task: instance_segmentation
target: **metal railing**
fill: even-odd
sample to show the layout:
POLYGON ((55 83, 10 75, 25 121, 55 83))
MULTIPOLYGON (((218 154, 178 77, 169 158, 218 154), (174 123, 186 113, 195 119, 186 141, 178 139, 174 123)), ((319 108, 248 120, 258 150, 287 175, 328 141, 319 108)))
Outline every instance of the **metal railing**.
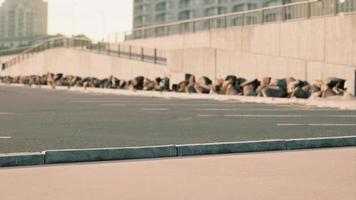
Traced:
POLYGON ((140 47, 133 46, 129 45, 124 45, 108 43, 101 42, 95 43, 87 39, 77 38, 68 38, 60 37, 58 38, 53 38, 31 47, 23 51, 19 54, 7 61, 3 63, 1 69, 4 70, 12 66, 22 62, 39 53, 45 51, 49 49, 62 48, 72 48, 78 50, 86 51, 99 54, 104 54, 110 56, 122 57, 128 59, 157 64, 166 65, 167 61, 165 51, 156 49, 151 49, 140 47))
POLYGON ((125 40, 131 40, 165 36, 203 31, 220 28, 224 28, 238 26, 243 26, 261 24, 299 19, 308 19, 313 17, 333 15, 338 15, 339 13, 356 12, 356 0, 306 0, 308 1, 303 1, 275 6, 268 7, 252 10, 237 12, 232 13, 186 20, 170 23, 157 25, 134 29, 130 32, 125 33, 125 40))

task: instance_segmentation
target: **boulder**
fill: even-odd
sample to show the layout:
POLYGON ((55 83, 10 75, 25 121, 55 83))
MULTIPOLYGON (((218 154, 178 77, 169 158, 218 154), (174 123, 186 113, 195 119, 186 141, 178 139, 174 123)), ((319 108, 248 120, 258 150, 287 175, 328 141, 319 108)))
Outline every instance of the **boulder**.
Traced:
POLYGON ((295 88, 292 94, 291 93, 291 97, 301 98, 305 99, 309 98, 311 94, 310 89, 310 87, 308 86, 304 86, 306 87, 299 87, 295 88))
POLYGON ((277 86, 267 86, 266 88, 262 89, 263 98, 264 97, 279 97, 279 98, 284 96, 285 93, 277 86))
POLYGON ((255 91, 261 84, 260 81, 256 80, 258 79, 252 79, 254 80, 245 81, 245 82, 241 84, 241 87, 245 88, 244 87, 249 85, 253 87, 251 88, 255 91))
POLYGON ((243 87, 243 96, 257 96, 256 92, 255 92, 253 84, 248 84, 244 86, 243 87))

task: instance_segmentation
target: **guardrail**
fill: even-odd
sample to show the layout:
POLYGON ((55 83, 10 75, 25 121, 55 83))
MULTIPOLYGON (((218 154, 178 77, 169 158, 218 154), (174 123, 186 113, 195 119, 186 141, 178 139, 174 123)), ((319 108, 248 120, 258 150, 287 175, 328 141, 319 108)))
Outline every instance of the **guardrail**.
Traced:
POLYGON ((104 54, 110 56, 122 57, 128 59, 157 64, 166 65, 167 61, 165 51, 156 49, 151 49, 140 47, 133 46, 129 45, 124 45, 108 43, 101 42, 95 43, 87 39, 77 38, 68 38, 60 37, 58 38, 53 38, 31 47, 23 51, 18 55, 11 59, 3 63, 1 69, 4 70, 12 66, 22 62, 33 56, 38 53, 49 49, 62 48, 73 48, 79 50, 93 52, 91 53, 104 54))
POLYGON ((170 23, 157 25, 134 29, 130 32, 125 33, 125 40, 131 40, 165 36, 188 33, 192 33, 200 31, 205 31, 220 28, 224 28, 238 26, 243 26, 268 23, 281 21, 285 21, 299 19, 308 19, 314 17, 332 15, 336 15, 340 13, 355 12, 356 10, 356 0, 309 0, 307 1, 303 1, 275 6, 267 7, 258 9, 232 13, 186 20, 170 23))

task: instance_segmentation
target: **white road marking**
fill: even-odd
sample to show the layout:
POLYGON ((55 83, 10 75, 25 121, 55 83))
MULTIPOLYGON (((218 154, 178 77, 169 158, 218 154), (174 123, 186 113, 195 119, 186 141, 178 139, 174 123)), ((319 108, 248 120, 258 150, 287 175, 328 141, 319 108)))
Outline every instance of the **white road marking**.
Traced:
POLYGON ((230 114, 228 115, 224 115, 224 117, 249 117, 262 118, 266 117, 271 118, 297 118, 306 117, 304 118, 311 117, 328 118, 355 118, 356 116, 356 115, 266 115, 260 114, 262 115, 256 114, 257 115, 249 114, 230 114))
POLYGON ((328 127, 352 127, 356 126, 356 124, 286 124, 278 123, 277 126, 313 126, 328 127))
POLYGON ((167 111, 170 109, 166 108, 142 108, 141 111, 167 111))
POLYGON ((7 136, 0 136, 0 139, 11 139, 13 137, 7 136))
POLYGON ((333 117, 348 118, 356 118, 356 115, 324 115, 319 117, 333 117))
POLYGON ((98 101, 94 100, 81 100, 77 101, 70 101, 73 103, 113 103, 118 101, 110 101, 96 100, 98 101))
POLYGON ((109 107, 114 106, 127 106, 127 104, 116 103, 112 103, 110 104, 101 104, 98 106, 111 106, 109 107))
POLYGON ((244 107, 246 108, 208 108, 196 109, 194 110, 203 111, 335 111, 331 109, 301 109, 295 108, 291 109, 285 108, 248 108, 244 107))
POLYGON ((214 117, 217 115, 209 114, 198 114, 195 116, 200 117, 214 117))
POLYGON ((242 115, 235 114, 237 115, 224 115, 224 117, 246 117, 251 118, 253 117, 258 118, 262 118, 266 117, 271 118, 299 118, 304 116, 302 115, 252 115, 244 114, 246 115, 240 114, 242 115))

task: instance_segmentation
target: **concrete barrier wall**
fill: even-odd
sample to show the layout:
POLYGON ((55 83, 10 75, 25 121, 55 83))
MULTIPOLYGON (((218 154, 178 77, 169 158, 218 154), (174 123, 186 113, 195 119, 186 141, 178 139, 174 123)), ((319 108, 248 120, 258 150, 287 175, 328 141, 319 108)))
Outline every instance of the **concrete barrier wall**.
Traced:
POLYGON ((190 73, 196 75, 197 77, 204 76, 212 78, 222 78, 232 74, 249 79, 256 78, 261 78, 266 76, 270 76, 276 78, 280 78, 293 77, 311 82, 315 80, 322 80, 331 77, 336 77, 346 79, 349 92, 354 94, 355 88, 355 75, 356 67, 347 65, 326 63, 276 56, 268 56, 260 54, 243 53, 231 50, 214 49, 205 47, 205 48, 184 49, 180 50, 173 50, 168 53, 168 62, 172 70, 172 73, 180 76, 172 76, 172 82, 174 83, 183 80, 184 73, 190 73))
POLYGON ((0 72, 1 75, 9 75, 13 76, 22 75, 41 75, 49 72, 54 73, 62 73, 70 75, 76 75, 84 77, 91 76, 102 78, 106 78, 111 75, 112 75, 121 79, 130 79, 136 76, 141 75, 154 79, 158 76, 169 76, 169 67, 162 65, 132 60, 125 58, 111 56, 73 49, 60 48, 58 49, 53 49, 41 52, 25 61, 9 68, 4 71, 0 72))
POLYGON ((128 41, 124 44, 144 46, 143 47, 168 49, 168 63, 172 67, 173 77, 178 74, 177 80, 181 78, 183 73, 193 73, 198 76, 206 75, 212 78, 220 78, 232 73, 247 78, 256 78, 264 76, 283 77, 291 76, 310 81, 336 76, 348 80, 348 92, 355 93, 356 47, 356 13, 337 16, 318 17, 306 20, 298 20, 240 27, 235 27, 195 33, 140 40, 128 41))

